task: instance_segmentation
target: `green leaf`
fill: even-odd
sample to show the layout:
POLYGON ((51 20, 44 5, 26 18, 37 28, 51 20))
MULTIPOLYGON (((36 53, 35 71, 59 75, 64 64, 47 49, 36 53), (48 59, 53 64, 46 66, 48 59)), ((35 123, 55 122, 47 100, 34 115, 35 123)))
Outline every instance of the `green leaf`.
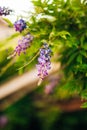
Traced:
POLYGON ((71 36, 70 33, 64 30, 65 31, 61 31, 56 34, 56 36, 59 36, 64 39, 67 39, 67 36, 71 36))
POLYGON ((77 57, 77 62, 81 64, 82 64, 82 55, 80 53, 77 57))
POLYGON ((78 87, 76 83, 76 81, 72 80, 73 81, 68 81, 63 87, 63 89, 68 90, 69 90, 70 94, 71 93, 79 91, 78 87))
POLYGON ((86 99, 87 101, 87 90, 83 90, 85 91, 82 91, 81 95, 82 99, 86 99))
POLYGON ((7 18, 3 18, 5 22, 6 21, 7 22, 9 27, 13 27, 13 26, 12 22, 8 19, 7 18))
POLYGON ((78 54, 78 52, 75 52, 73 55, 72 54, 68 60, 67 65, 68 65, 75 59, 78 54))
POLYGON ((87 43, 85 42, 82 47, 83 48, 85 49, 83 50, 87 50, 87 43))
POLYGON ((87 102, 86 102, 82 104, 81 107, 82 108, 87 108, 87 102))
POLYGON ((80 53, 82 55, 85 57, 87 57, 87 52, 85 50, 81 50, 80 53))

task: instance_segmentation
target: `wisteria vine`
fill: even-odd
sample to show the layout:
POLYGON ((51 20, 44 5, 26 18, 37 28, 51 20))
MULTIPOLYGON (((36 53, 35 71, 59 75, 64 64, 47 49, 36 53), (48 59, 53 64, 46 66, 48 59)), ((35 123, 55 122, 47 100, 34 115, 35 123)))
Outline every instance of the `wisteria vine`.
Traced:
MULTIPOLYGON (((37 74, 42 81, 48 74, 48 70, 52 69, 51 68, 51 60, 50 62, 51 56, 51 52, 52 52, 47 43, 43 43, 43 47, 40 48, 39 54, 40 54, 38 58, 38 65, 37 63, 36 67, 38 71, 38 74, 37 74)), ((35 37, 31 35, 30 32, 26 34, 26 35, 21 38, 23 39, 19 39, 18 44, 15 48, 13 53, 11 57, 18 55, 19 56, 20 56, 22 52, 23 53, 25 54, 27 49, 31 46, 31 42, 32 42, 34 38, 35 37)), ((27 26, 26 22, 22 19, 15 21, 14 25, 15 31, 17 31, 21 33, 23 30, 27 28, 27 26)), ((4 8, 0 7, 0 13, 1 17, 3 15, 8 15, 13 11, 9 9, 4 7, 2 7, 4 8)))
POLYGON ((11 15, 9 14, 13 11, 11 9, 4 7, 0 7, 0 16, 1 16, 5 15, 3 16, 9 15, 11 15))

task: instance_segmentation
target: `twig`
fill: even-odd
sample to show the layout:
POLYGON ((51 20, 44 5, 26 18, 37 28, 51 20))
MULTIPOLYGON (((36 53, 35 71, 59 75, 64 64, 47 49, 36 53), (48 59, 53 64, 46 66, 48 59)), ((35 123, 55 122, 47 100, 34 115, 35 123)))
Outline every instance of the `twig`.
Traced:
POLYGON ((16 70, 19 70, 30 64, 38 55, 39 54, 39 50, 36 55, 27 63, 23 66, 16 70))

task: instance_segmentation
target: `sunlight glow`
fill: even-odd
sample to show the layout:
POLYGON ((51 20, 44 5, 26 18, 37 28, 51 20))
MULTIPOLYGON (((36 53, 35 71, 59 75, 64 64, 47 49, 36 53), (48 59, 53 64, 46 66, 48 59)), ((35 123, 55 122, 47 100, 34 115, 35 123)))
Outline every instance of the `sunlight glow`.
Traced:
POLYGON ((29 15, 25 12, 30 11, 34 10, 33 9, 33 6, 30 0, 0 0, 0 6, 3 7, 3 6, 8 7, 14 11, 11 15, 12 16, 7 16, 5 17, 9 19, 13 22, 16 21, 17 17, 20 16, 25 16, 29 15))

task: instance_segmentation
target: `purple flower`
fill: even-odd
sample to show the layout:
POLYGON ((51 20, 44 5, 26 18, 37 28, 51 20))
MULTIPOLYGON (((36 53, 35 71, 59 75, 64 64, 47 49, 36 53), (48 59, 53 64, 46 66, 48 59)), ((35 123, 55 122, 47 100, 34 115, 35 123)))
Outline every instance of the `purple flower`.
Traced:
POLYGON ((51 69, 51 64, 50 60, 51 56, 51 51, 48 45, 46 44, 48 43, 44 43, 43 49, 42 47, 40 50, 40 55, 38 59, 38 64, 36 66, 38 70, 38 76, 42 79, 44 79, 48 74, 48 70, 51 69))
POLYGON ((19 20, 14 23, 15 30, 21 32, 26 28, 26 22, 22 19, 19 20))
POLYGON ((50 95, 48 94, 52 94, 56 86, 58 86, 62 77, 60 76, 62 75, 52 75, 49 80, 49 83, 46 85, 44 90, 45 94, 50 95))
POLYGON ((13 11, 5 7, 0 7, 0 16, 5 15, 5 16, 10 14, 10 13, 13 11))
POLYGON ((30 34, 27 34, 27 35, 18 41, 18 45, 16 47, 14 51, 14 55, 18 55, 16 54, 20 55, 23 51, 23 53, 26 53, 26 50, 30 47, 30 43, 31 43, 34 37, 30 34))
POLYGON ((8 118, 4 115, 3 115, 1 116, 0 117, 0 128, 3 128, 8 122, 8 118))

